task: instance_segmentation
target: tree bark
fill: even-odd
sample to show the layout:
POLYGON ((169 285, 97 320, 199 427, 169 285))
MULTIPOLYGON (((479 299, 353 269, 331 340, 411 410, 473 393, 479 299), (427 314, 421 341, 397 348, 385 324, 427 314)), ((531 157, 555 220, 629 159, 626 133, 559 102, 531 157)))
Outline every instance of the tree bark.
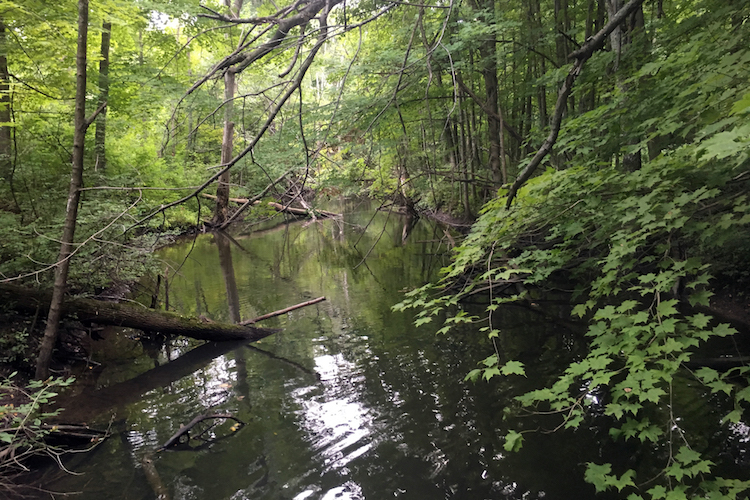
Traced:
POLYGON ((37 361, 35 377, 40 380, 48 378, 51 357, 58 335, 58 326, 62 311, 70 258, 72 252, 77 219, 77 215, 83 178, 84 138, 88 124, 85 115, 87 49, 88 17, 88 0, 78 0, 78 30, 76 64, 77 72, 74 127, 74 136, 70 185, 61 245, 56 267, 54 285, 46 326, 37 361))
MULTIPOLYGON (((224 125, 221 152, 221 165, 229 163, 233 157, 233 137, 234 133, 233 110, 233 101, 235 89, 236 77, 235 73, 229 68, 224 75, 225 88, 224 97, 224 125)), ((228 170, 219 177, 216 195, 217 201, 211 226, 218 227, 223 225, 227 218, 228 214, 230 171, 228 170)))
MULTIPOLYGON (((499 86, 497 72, 496 36, 493 29, 482 42, 479 47, 480 65, 485 87, 485 103, 488 109, 487 115, 489 151, 488 162, 495 186, 498 187, 507 182, 506 176, 501 167, 501 158, 500 135, 503 130, 499 120, 498 91, 499 86)), ((493 11, 493 1, 474 2, 474 8, 478 11, 483 8, 493 11)), ((494 25, 494 17, 490 23, 494 25)))
POLYGON ((317 217, 329 217, 331 218, 340 217, 343 215, 323 210, 311 210, 291 207, 274 202, 268 202, 268 205, 280 212, 291 213, 289 214, 309 217, 313 216, 311 212, 314 212, 317 217))
MULTIPOLYGON (((99 77, 98 84, 99 88, 98 107, 104 106, 108 99, 109 85, 109 56, 112 24, 106 20, 102 25, 101 46, 101 58, 99 64, 99 77)), ((104 173, 106 170, 106 149, 105 145, 106 135, 106 108, 101 112, 96 121, 95 140, 96 168, 104 173)))
MULTIPOLYGON (((145 331, 159 332, 164 334, 181 335, 201 340, 214 341, 246 340, 251 341, 259 340, 279 331, 277 330, 207 321, 196 318, 185 317, 175 313, 152 310, 144 307, 92 299, 68 298, 59 309, 59 315, 75 315, 79 321, 133 328, 145 331)), ((52 301, 49 293, 11 285, 0 285, 0 297, 3 303, 12 304, 15 310, 33 312, 39 305, 46 306, 52 301)))

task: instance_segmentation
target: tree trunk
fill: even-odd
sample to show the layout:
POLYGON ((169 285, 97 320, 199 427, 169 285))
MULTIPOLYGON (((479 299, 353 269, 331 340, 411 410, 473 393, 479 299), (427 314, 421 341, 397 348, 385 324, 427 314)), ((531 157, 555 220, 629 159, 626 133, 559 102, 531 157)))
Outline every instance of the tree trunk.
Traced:
MULTIPOLYGON (((102 26, 101 47, 101 57, 99 65, 99 79, 98 84, 99 88, 98 107, 104 106, 108 99, 109 85, 109 58, 112 23, 105 21, 102 26)), ((96 119, 95 140, 96 168, 104 173, 106 170, 106 150, 105 146, 106 132, 106 107, 96 119)))
MULTIPOLYGON (((174 335, 181 335, 201 340, 214 341, 246 340, 251 341, 263 339, 279 330, 214 322, 199 318, 188 318, 172 312, 156 311, 145 307, 91 299, 70 298, 58 309, 60 317, 64 315, 74 315, 81 322, 120 326, 174 335)), ((51 298, 49 293, 11 285, 0 285, 0 296, 2 302, 12 304, 16 310, 31 312, 35 311, 39 305, 44 306, 50 303, 51 298)))
POLYGON ((85 114, 88 13, 88 0, 78 0, 78 33, 76 63, 77 73, 74 121, 74 136, 70 186, 60 251, 55 269, 54 287, 45 330, 37 361, 35 377, 41 380, 48 378, 51 355, 57 339, 59 321, 61 317, 70 259, 73 248, 74 236, 83 177, 84 142, 87 125, 85 114))
POLYGON ((480 45, 479 51, 481 58, 482 73, 485 86, 485 97, 486 105, 492 113, 487 113, 489 152, 488 162, 495 186, 498 187, 507 182, 506 175, 503 171, 500 157, 501 153, 500 138, 502 127, 496 117, 499 116, 497 66, 496 57, 496 41, 494 33, 480 45))
MULTIPOLYGON (((233 158, 233 152, 234 120, 233 116, 234 108, 233 103, 236 87, 236 71, 232 68, 228 68, 224 74, 224 123, 221 153, 221 161, 222 165, 229 163, 233 158)), ((221 227, 228 218, 228 210, 230 175, 230 171, 228 170, 219 176, 216 195, 217 201, 211 226, 221 227)), ((229 17, 233 19, 238 18, 243 4, 243 0, 236 0, 232 3, 228 0, 224 0, 225 5, 229 10, 229 17)))
MULTIPOLYGON (((233 110, 233 101, 235 89, 236 77, 235 73, 230 68, 224 75, 225 88, 224 97, 224 124, 221 154, 221 161, 222 165, 230 162, 233 157, 233 137, 234 133, 233 110)), ((228 170, 219 177, 216 195, 217 199, 212 225, 216 227, 223 225, 228 215, 230 171, 228 170)))
POLYGON ((8 49, 6 31, 6 27, 2 19, 0 19, 0 179, 4 179, 8 183, 12 177, 11 149, 11 125, 10 77, 7 60, 8 49))

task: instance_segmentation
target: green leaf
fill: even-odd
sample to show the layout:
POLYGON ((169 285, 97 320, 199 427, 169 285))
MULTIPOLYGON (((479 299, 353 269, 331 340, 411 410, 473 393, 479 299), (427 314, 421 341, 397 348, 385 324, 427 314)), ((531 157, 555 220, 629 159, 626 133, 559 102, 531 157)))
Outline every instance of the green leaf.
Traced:
POLYGON ((473 369, 465 376, 464 381, 469 381, 476 382, 476 381, 479 377, 481 375, 482 371, 481 369, 473 369))
POLYGON ((586 303, 580 303, 582 304, 578 304, 572 309, 571 314, 575 315, 581 318, 586 314, 588 307, 586 303))
POLYGON ((728 336, 737 333, 737 330, 727 324, 723 323, 718 325, 712 330, 712 334, 717 336, 722 337, 728 336))
POLYGON ((605 491, 608 485, 607 480, 611 471, 611 464, 607 463, 600 465, 588 462, 584 477, 585 481, 594 485, 597 493, 605 491))
POLYGON ((678 452, 675 456, 676 460, 685 465, 692 463, 701 459, 701 454, 698 452, 686 446, 681 446, 678 452))
POLYGON ((741 419, 743 413, 742 410, 736 409, 735 409, 721 419, 721 423, 723 424, 729 422, 734 423, 738 423, 741 419))
POLYGON ((515 452, 519 451, 522 447, 524 438, 520 433, 511 430, 505 437, 505 442, 503 446, 506 451, 511 452, 515 452))
POLYGON ((738 402, 741 401, 750 401, 750 386, 749 386, 740 390, 735 394, 735 398, 738 402))
POLYGON ((618 403, 610 403, 606 405, 605 414, 606 415, 614 416, 617 420, 621 419, 624 413, 624 409, 622 405, 618 403))
POLYGON ((481 363, 488 367, 494 366, 498 364, 498 358, 496 354, 492 354, 492 355, 484 359, 481 363))
POLYGON ((687 318, 690 323, 696 328, 703 329, 707 326, 710 321, 710 317, 702 313, 698 313, 687 318))
POLYGON ((678 299, 670 299, 665 301, 660 302, 657 308, 657 314, 662 317, 674 316, 677 312, 676 306, 678 303, 678 299))
POLYGON ((656 500, 666 498, 667 492, 666 488, 661 485, 657 485, 646 492, 651 495, 652 500, 656 500))
POLYGON ((705 385, 713 381, 719 380, 719 373, 714 369, 707 367, 702 367, 694 372, 694 375, 700 379, 705 385))
POLYGON ((650 425, 638 434, 638 438, 639 438, 641 442, 649 441, 656 444, 663 433, 662 429, 658 426, 654 425, 650 425))
POLYGON ((707 308, 710 304, 709 298, 715 294, 711 291, 705 290, 700 290, 702 291, 693 292, 688 298, 690 304, 694 307, 698 304, 707 308))
POLYGON ((749 93, 744 94, 742 98, 738 101, 733 104, 731 111, 732 114, 739 114, 750 113, 750 91, 749 93))
POLYGON ((488 368, 483 371, 483 377, 485 381, 486 381, 493 377, 493 376, 500 375, 500 370, 496 367, 490 367, 492 368, 488 368))
POLYGON ((503 375, 515 375, 526 376, 523 362, 515 361, 508 361, 500 370, 503 375))
POLYGON ((618 492, 628 486, 635 486, 633 479, 635 476, 635 470, 630 469, 623 474, 619 479, 613 477, 612 479, 608 479, 608 483, 616 488, 617 488, 618 492))
POLYGON ((432 317, 426 316, 427 317, 423 317, 417 318, 414 322, 415 326, 420 326, 431 322, 432 321, 432 317))

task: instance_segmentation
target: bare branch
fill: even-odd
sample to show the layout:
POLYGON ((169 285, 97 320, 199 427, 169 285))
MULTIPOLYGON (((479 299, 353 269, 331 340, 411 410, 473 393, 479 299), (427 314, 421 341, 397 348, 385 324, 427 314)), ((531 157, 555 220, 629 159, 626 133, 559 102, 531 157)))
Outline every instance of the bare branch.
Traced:
POLYGON ((287 69, 278 75, 279 78, 283 78, 289 74, 292 70, 298 59, 300 51, 304 43, 305 39, 305 33, 308 23, 306 23, 301 26, 301 33, 298 40, 293 57, 289 64, 287 69))
POLYGON ((89 117, 85 119, 84 128, 84 129, 88 129, 91 124, 95 121, 98 115, 106 109, 107 105, 107 101, 105 101, 101 103, 101 104, 89 117))

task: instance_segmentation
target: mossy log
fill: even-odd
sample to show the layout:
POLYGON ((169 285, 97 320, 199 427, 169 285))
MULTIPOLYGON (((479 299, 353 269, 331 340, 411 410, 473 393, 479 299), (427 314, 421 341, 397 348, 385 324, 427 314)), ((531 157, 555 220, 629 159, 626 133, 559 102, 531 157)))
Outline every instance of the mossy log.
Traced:
MULTIPOLYGON (((254 341, 269 336, 279 330, 214 322, 207 322, 198 318, 188 318, 172 312, 157 311, 141 306, 89 299, 66 297, 63 308, 63 314, 69 316, 73 315, 81 322, 121 326, 166 334, 181 335, 201 340, 216 341, 243 340, 254 341)), ((49 307, 51 293, 3 283, 0 287, 0 303, 20 311, 34 312, 39 308, 45 309, 49 307)))

